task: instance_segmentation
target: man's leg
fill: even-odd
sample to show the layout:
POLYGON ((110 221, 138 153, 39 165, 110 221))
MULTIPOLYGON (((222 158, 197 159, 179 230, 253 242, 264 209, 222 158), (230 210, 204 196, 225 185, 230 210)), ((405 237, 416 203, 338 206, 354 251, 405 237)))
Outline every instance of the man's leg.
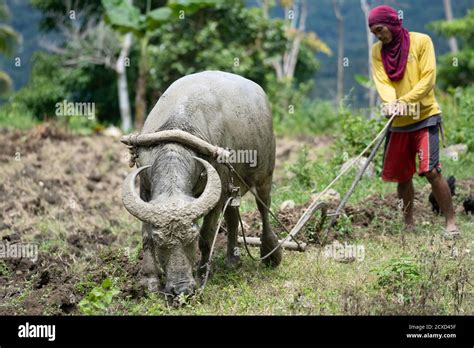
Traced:
POLYGON ((416 159, 416 149, 410 133, 396 132, 389 132, 387 138, 385 146, 383 166, 382 179, 386 181, 398 182, 397 193, 398 191, 398 198, 403 200, 403 212, 405 225, 407 230, 414 230, 413 208, 414 204, 414 189, 412 179, 413 174, 416 172, 415 157, 416 159))
POLYGON ((439 130, 438 126, 431 126, 418 131, 416 135, 419 160, 419 176, 426 176, 432 187, 433 194, 441 210, 444 214, 446 219, 446 236, 451 238, 455 234, 459 234, 456 224, 455 215, 449 186, 447 182, 440 173, 439 152, 439 130))
POLYGON ((446 230, 449 234, 449 232, 457 231, 455 215, 454 209, 453 207, 451 193, 447 182, 438 171, 435 167, 434 169, 429 172, 425 173, 425 175, 432 187, 432 191, 439 206, 441 210, 444 214, 446 219, 446 230))
POLYGON ((413 183, 411 178, 407 181, 398 183, 397 191, 398 193, 398 198, 403 200, 403 209, 404 219, 405 225, 407 229, 412 230, 414 227, 413 209, 414 203, 414 188, 413 183))

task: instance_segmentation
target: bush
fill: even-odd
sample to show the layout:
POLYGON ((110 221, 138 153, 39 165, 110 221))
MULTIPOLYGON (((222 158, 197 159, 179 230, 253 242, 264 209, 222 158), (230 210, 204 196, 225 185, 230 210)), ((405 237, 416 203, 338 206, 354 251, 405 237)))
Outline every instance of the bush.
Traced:
POLYGON ((12 96, 10 100, 13 109, 20 108, 27 110, 30 114, 39 119, 49 116, 53 116, 55 112, 55 104, 64 99, 68 99, 68 94, 64 85, 63 79, 59 71, 60 62, 58 56, 50 55, 43 53, 36 53, 33 59, 33 67, 28 85, 21 89, 12 96))
MULTIPOLYGON (((117 123, 119 114, 117 98, 116 79, 115 73, 100 66, 92 65, 73 68, 63 66, 61 59, 58 55, 41 52, 37 52, 32 59, 32 70, 28 84, 13 94, 6 104, 14 110, 22 110, 39 120, 51 118, 56 118, 56 103, 66 100, 69 102, 94 103, 96 107, 96 118, 102 122, 117 123)), ((130 98, 133 108, 133 94, 130 98)), ((75 119, 72 123, 78 123, 75 119)))
POLYGON ((278 81, 274 78, 269 77, 267 84, 267 91, 272 108, 275 132, 278 134, 286 134, 290 135, 303 134, 321 134, 327 131, 337 123, 338 116, 330 102, 321 100, 312 100, 307 97, 314 84, 313 82, 301 83, 297 85, 283 81, 278 81))
POLYGON ((438 77, 439 86, 444 89, 451 87, 464 87, 472 85, 474 78, 474 49, 473 45, 474 41, 474 10, 469 10, 466 16, 450 21, 436 21, 429 24, 429 28, 433 30, 437 33, 447 38, 451 37, 455 37, 459 40, 460 46, 460 50, 455 53, 449 53, 440 57, 439 62, 438 77))
POLYGON ((106 278, 99 287, 94 287, 86 297, 80 301, 79 306, 80 311, 85 314, 97 314, 106 311, 109 306, 112 302, 113 297, 119 293, 120 291, 113 286, 111 280, 108 278, 106 278))
MULTIPOLYGON (((381 130, 386 122, 385 119, 370 119, 366 116, 363 116, 359 114, 354 114, 353 111, 344 108, 339 111, 340 125, 340 135, 338 136, 335 144, 337 153, 336 160, 336 164, 342 164, 350 158, 359 155, 374 139, 381 130)), ((377 174, 381 172, 383 152, 383 144, 373 160, 377 174)), ((368 157, 373 146, 363 155, 368 157)))
POLYGON ((72 131, 72 133, 79 135, 91 135, 95 133, 104 127, 95 120, 90 120, 86 117, 80 116, 67 117, 66 123, 67 121, 66 127, 72 131))
POLYGON ((386 264, 384 264, 379 268, 370 271, 377 275, 376 287, 383 289, 391 296, 396 296, 400 302, 405 303, 409 301, 418 288, 422 281, 422 277, 420 267, 413 258, 402 257, 389 260, 386 264))
POLYGON ((299 153, 296 163, 289 166, 288 170, 294 174, 295 174, 295 178, 299 185, 305 188, 314 188, 314 178, 313 174, 312 169, 313 164, 309 161, 308 156, 308 149, 305 145, 299 153))
POLYGON ((330 132, 332 133, 332 129, 337 123, 338 114, 334 110, 330 102, 319 100, 304 100, 299 104, 294 105, 294 113, 291 113, 286 112, 285 118, 281 118, 281 110, 275 114, 275 111, 273 115, 275 120, 274 125, 276 134, 283 134, 293 135, 302 134, 322 134, 330 132))
POLYGON ((474 151, 474 126, 472 120, 474 105, 474 85, 463 89, 458 88, 446 94, 441 94, 440 101, 443 111, 445 132, 448 144, 452 144, 463 143, 467 145, 470 151, 474 151))
POLYGON ((38 122, 31 112, 24 107, 20 105, 16 104, 6 104, 0 108, 0 128, 27 129, 34 127, 38 122))
POLYGON ((439 67, 437 75, 438 83, 439 87, 445 90, 449 88, 458 87, 465 87, 471 85, 474 80, 474 48, 469 50, 465 50, 454 53, 447 53, 439 58, 439 67), (453 65, 455 61, 457 64, 453 65))

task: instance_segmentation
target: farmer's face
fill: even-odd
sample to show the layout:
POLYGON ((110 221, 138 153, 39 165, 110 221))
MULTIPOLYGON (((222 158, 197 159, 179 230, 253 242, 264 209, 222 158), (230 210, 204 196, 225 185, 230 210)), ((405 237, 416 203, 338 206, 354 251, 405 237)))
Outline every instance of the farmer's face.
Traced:
POLYGON ((382 42, 383 45, 388 44, 392 41, 393 37, 392 33, 388 27, 381 24, 375 24, 370 27, 371 32, 382 42))

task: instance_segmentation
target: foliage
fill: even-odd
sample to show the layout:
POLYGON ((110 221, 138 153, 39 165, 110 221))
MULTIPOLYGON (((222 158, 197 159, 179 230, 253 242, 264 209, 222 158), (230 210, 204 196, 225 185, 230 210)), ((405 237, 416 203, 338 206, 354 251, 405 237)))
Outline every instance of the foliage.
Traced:
POLYGON ((96 314, 105 312, 112 302, 114 296, 121 292, 121 291, 114 287, 111 280, 107 277, 102 283, 101 286, 95 287, 90 291, 88 295, 79 302, 79 307, 80 311, 84 314, 96 314))
POLYGON ((10 269, 4 260, 0 260, 0 276, 5 276, 7 277, 11 275, 11 271, 10 269))
MULTIPOLYGON (((306 120, 303 129, 315 121, 311 116, 313 106, 306 97, 312 87, 312 78, 319 64, 314 55, 315 44, 323 50, 317 38, 307 38, 302 43, 293 83, 277 82, 272 62, 285 50, 287 41, 283 28, 284 21, 280 19, 264 19, 260 8, 245 7, 244 1, 229 2, 207 1, 214 7, 202 9, 206 1, 201 1, 195 12, 185 10, 185 20, 175 20, 165 21, 161 14, 152 10, 146 15, 140 15, 138 29, 147 29, 148 45, 146 52, 149 78, 146 82, 147 98, 151 107, 171 83, 185 75, 206 70, 221 70, 235 73, 251 79, 268 91, 276 119, 282 119, 289 110, 279 102, 289 97, 288 102, 295 106, 297 117, 290 124, 299 119, 306 120), (162 19, 161 26, 157 28, 157 22, 162 19)), ((100 122, 120 123, 115 72, 96 65, 81 64, 75 68, 64 66, 60 55, 42 52, 34 55, 32 72, 28 84, 8 101, 18 109, 21 103, 26 111, 39 119, 53 116, 55 103, 64 100, 96 103, 97 117, 100 122)), ((78 2, 81 11, 92 16, 101 16, 104 12, 104 6, 110 9, 107 13, 107 18, 114 28, 120 28, 120 19, 130 9, 120 12, 124 2, 116 0, 104 0, 103 4, 78 2), (122 5, 114 8, 115 3, 122 5)), ((41 25, 46 32, 55 32, 58 24, 53 20, 69 11, 66 3, 49 0, 34 0, 33 5, 44 13, 41 25)), ((143 54, 143 46, 135 40, 130 55, 130 65, 127 69, 127 79, 136 82, 140 58, 143 54)), ((167 4, 173 12, 173 19, 183 6, 195 6, 198 2, 177 1, 167 4)), ((143 2, 138 2, 131 13, 143 13, 143 2)), ((132 82, 130 90, 131 107, 134 108, 135 92, 132 82)), ((151 1, 152 7, 163 6, 164 1, 151 1)))
POLYGON ((301 110, 299 109, 309 102, 307 95, 313 87, 314 82, 310 81, 306 83, 301 83, 297 86, 292 80, 286 79, 278 81, 272 73, 267 74, 267 87, 266 91, 272 106, 273 119, 277 121, 283 121, 294 116, 296 112, 301 110))
POLYGON ((429 26, 438 33, 446 37, 455 37, 460 38, 464 40, 465 44, 472 45, 474 41, 474 9, 472 9, 467 12, 466 16, 462 18, 456 19, 450 22, 446 21, 438 21, 432 22, 429 26))
POLYGON ((441 88, 445 89, 471 85, 474 81, 474 10, 469 10, 465 17, 448 22, 446 21, 437 21, 430 24, 430 27, 438 33, 446 37, 455 37, 462 42, 460 51, 455 53, 449 53, 439 58, 438 79, 438 83, 441 88))
POLYGON ((114 26, 124 33, 130 32, 130 31, 138 33, 143 23, 140 23, 140 20, 144 21, 144 17, 140 18, 140 13, 139 9, 135 7, 129 2, 121 0, 102 0, 102 4, 106 12, 106 21, 114 26))
POLYGON ((196 0, 192 1, 174 0, 169 0, 166 7, 164 1, 156 2, 152 6, 150 2, 150 9, 145 9, 145 14, 141 15, 141 10, 139 6, 135 6, 128 2, 123 0, 102 0, 102 4, 105 10, 106 17, 106 21, 111 24, 113 28, 123 33, 133 32, 138 37, 146 36, 147 32, 158 28, 164 24, 173 20, 177 20, 181 13, 185 13, 188 15, 202 9, 212 7, 223 2, 222 0, 196 0))
POLYGON ((439 61, 438 80, 439 87, 445 89, 471 85, 474 81, 474 49, 467 50, 462 50, 456 53, 449 53, 440 57, 439 61))
POLYGON ((420 271, 418 266, 413 258, 405 257, 392 259, 379 267, 372 270, 377 276, 377 286, 399 290, 403 287, 417 282, 420 278, 420 271))
POLYGON ((7 104, 0 107, 0 128, 23 129, 29 129, 35 126, 38 122, 36 118, 23 106, 19 104, 7 104))
POLYGON ((398 258, 394 258, 370 271, 377 275, 376 287, 383 289, 390 295, 396 295, 402 303, 408 302, 415 289, 422 280, 422 275, 420 267, 414 259, 410 257, 402 257, 398 258))
POLYGON ((313 175, 311 168, 311 164, 308 158, 308 149, 305 145, 301 150, 298 156, 296 163, 289 166, 288 170, 294 174, 295 174, 295 178, 298 183, 303 186, 310 189, 313 185, 313 175))
POLYGON ((35 55, 32 73, 29 84, 10 97, 9 102, 0 108, 0 126, 5 127, 23 129, 32 128, 39 120, 56 119, 56 103, 65 101, 72 102, 79 100, 83 102, 95 102, 96 114, 96 119, 92 120, 86 117, 75 116, 60 119, 65 122, 67 127, 77 134, 89 135, 93 133, 99 126, 98 122, 112 115, 105 113, 114 110, 109 105, 111 96, 104 95, 103 88, 107 89, 106 82, 101 79, 101 72, 108 72, 98 69, 95 80, 87 71, 92 68, 98 68, 89 66, 75 69, 60 66, 61 57, 41 52, 35 55), (91 85, 91 91, 87 92, 87 87, 91 85), (97 119, 97 115, 101 115, 101 120, 97 119))
MULTIPOLYGON (((330 102, 317 99, 311 100, 305 97, 300 97, 295 95, 290 101, 290 105, 294 107, 290 110, 279 109, 277 104, 273 104, 274 129, 277 134, 295 135, 308 134, 314 135, 317 134, 323 134, 334 131, 334 127, 338 124, 338 114, 334 109, 330 102), (293 100, 299 99, 302 101, 295 103, 293 100)), ((299 91, 293 90, 296 95, 299 91)))
POLYGON ((36 53, 33 59, 35 62, 28 85, 13 95, 10 100, 13 109, 23 107, 38 118, 50 117, 54 115, 55 108, 55 104, 63 99, 67 99, 70 94, 66 92, 66 86, 67 82, 70 77, 57 67, 60 63, 59 57, 43 53, 36 53))
MULTIPOLYGON (((80 9, 87 16, 95 16, 100 17, 104 11, 100 1, 76 0, 73 3, 69 1, 47 0, 31 0, 33 7, 40 10, 42 13, 40 24, 40 29, 45 32, 55 31, 60 27, 62 22, 58 20, 58 16, 64 17, 65 15, 70 16, 80 9)), ((76 22, 78 26, 82 23, 76 22)))
POLYGON ((13 82, 9 75, 5 72, 4 71, 0 71, 0 95, 3 95, 10 91, 13 85, 13 82))
MULTIPOLYGON (((244 1, 239 1, 220 3, 214 8, 198 11, 186 16, 186 20, 179 20, 165 25, 154 33, 153 45, 149 49, 152 85, 162 92, 174 81, 183 76, 205 70, 220 70, 238 74, 250 79, 264 88, 271 95, 271 89, 281 89, 282 85, 275 85, 274 72, 272 61, 282 54, 286 46, 286 38, 283 29, 284 20, 279 19, 265 19, 262 15, 261 9, 245 7, 244 1), (176 40, 176 33, 180 33, 179 40, 176 40)), ((319 64, 307 44, 303 43, 295 72, 296 81, 295 85, 312 79, 319 64)), ((295 87, 291 85, 285 90, 295 87)), ((272 103, 276 98, 271 99, 272 103)))
POLYGON ((186 20, 181 20, 165 25, 156 32, 155 39, 152 40, 153 46, 149 50, 152 83, 163 92, 172 82, 185 75, 206 70, 220 70, 237 73, 250 79, 264 87, 265 73, 272 72, 272 67, 264 63, 264 59, 277 53, 277 48, 283 50, 283 33, 280 27, 267 27, 266 38, 264 42, 259 38, 261 30, 268 26, 269 22, 262 19, 258 9, 245 8, 241 0, 233 3, 221 4, 215 8, 197 12, 186 16, 186 20), (176 41, 176 33, 180 33, 180 38, 176 41))
POLYGON ((71 117, 67 117, 66 122, 66 127, 70 130, 75 134, 80 135, 91 135, 95 133, 104 127, 99 123, 98 123, 96 119, 90 119, 86 117, 82 116, 73 116, 71 117))
MULTIPOLYGON (((10 26, 0 22, 0 53, 4 54, 9 56, 13 54, 14 50, 21 40, 21 38, 17 32, 10 26)), ((0 96, 10 91, 13 85, 12 81, 8 74, 4 71, 0 71, 0 96)), ((5 2, 5 0, 0 0, 0 20, 5 20, 9 18, 9 12, 8 7, 5 2)))
POLYGON ((350 216, 344 215, 340 215, 336 221, 335 229, 340 239, 341 237, 350 236, 353 232, 354 230, 352 218, 350 216))
MULTIPOLYGON (((376 118, 370 119, 356 110, 350 110, 344 107, 339 110, 340 126, 340 134, 337 138, 335 146, 338 153, 338 162, 342 163, 346 161, 351 157, 359 155, 374 139, 383 127, 385 123, 385 119, 381 120, 376 118)), ((373 161, 378 174, 381 170, 382 163, 381 159, 383 150, 379 149, 373 161)), ((366 152, 365 156, 368 157, 372 148, 372 147, 366 152)))
POLYGON ((472 121, 472 112, 474 109, 474 85, 463 89, 459 87, 451 93, 441 94, 440 100, 442 105, 444 120, 444 125, 447 141, 449 145, 463 143, 467 145, 470 151, 474 151, 474 125, 472 121))
POLYGON ((362 86, 367 89, 374 88, 375 88, 375 84, 373 80, 364 75, 358 74, 356 74, 355 76, 354 74, 354 78, 358 84, 362 86))
POLYGON ((4 24, 0 24, 0 52, 4 54, 11 55, 16 47, 20 41, 20 36, 15 31, 12 27, 9 26, 4 24))
POLYGON ((115 122, 119 113, 117 99, 115 73, 94 65, 87 65, 74 68, 61 66, 61 56, 40 52, 33 55, 33 67, 28 84, 10 97, 8 103, 4 106, 5 110, 21 110, 39 119, 55 118, 56 103, 66 100, 71 103, 77 101, 95 103, 96 111, 96 116, 100 122, 115 122))

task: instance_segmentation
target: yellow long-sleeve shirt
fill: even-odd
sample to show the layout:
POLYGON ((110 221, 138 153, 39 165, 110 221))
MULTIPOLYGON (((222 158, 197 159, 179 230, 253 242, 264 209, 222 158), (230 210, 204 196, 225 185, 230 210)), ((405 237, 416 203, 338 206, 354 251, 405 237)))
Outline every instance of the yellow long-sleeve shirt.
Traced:
POLYGON ((401 127, 419 122, 441 112, 434 95, 434 89, 436 77, 436 61, 434 47, 431 38, 425 34, 414 32, 410 32, 410 45, 408 58, 405 71, 402 79, 398 81, 391 81, 384 68, 381 56, 382 43, 380 41, 373 45, 372 50, 372 67, 373 77, 378 92, 381 98, 384 103, 389 103, 396 100, 400 100, 406 103, 414 105, 419 102, 419 115, 401 116, 395 118, 392 125, 394 127, 401 127))

